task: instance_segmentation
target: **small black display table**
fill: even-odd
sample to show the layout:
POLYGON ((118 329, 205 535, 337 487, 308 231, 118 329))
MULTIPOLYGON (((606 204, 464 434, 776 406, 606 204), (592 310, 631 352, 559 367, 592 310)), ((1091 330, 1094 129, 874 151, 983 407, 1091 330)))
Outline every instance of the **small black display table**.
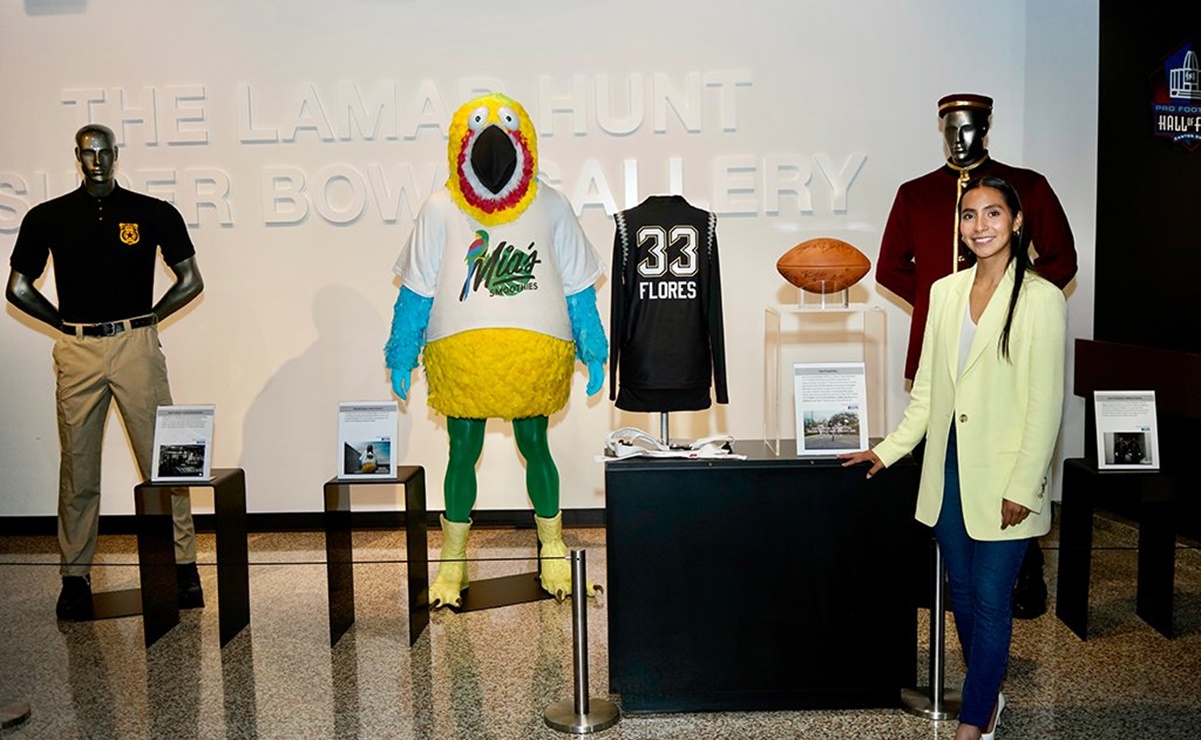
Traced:
POLYGON ((245 476, 242 468, 214 468, 211 479, 185 482, 144 482, 134 487, 141 594, 145 644, 149 647, 179 622, 178 588, 174 548, 171 497, 173 491, 191 488, 212 488, 214 496, 220 645, 224 647, 250 622, 247 523, 245 476))
POLYGON ((1056 609, 1056 615, 1082 640, 1087 639, 1088 623, 1088 605, 1094 509, 1098 507, 1130 510, 1129 506, 1116 507, 1109 503, 1123 499, 1136 501, 1139 530, 1138 551, 1136 614, 1166 637, 1172 637, 1172 623, 1176 530, 1176 488, 1174 476, 1158 471, 1098 471, 1096 463, 1088 459, 1078 458, 1065 461, 1060 512, 1060 541, 1056 609))
POLYGON ((405 514, 408 604, 410 645, 414 644, 429 621, 428 598, 429 575, 428 566, 425 482, 424 468, 420 466, 398 466, 393 477, 367 478, 333 478, 324 485, 324 496, 330 641, 333 647, 355 621, 351 507, 351 493, 357 485, 403 485, 405 489, 405 514))
POLYGON ((909 457, 867 481, 864 467, 844 469, 837 459, 797 459, 791 442, 783 442, 778 457, 759 440, 735 445, 749 459, 706 461, 635 458, 606 463, 607 582, 610 690, 621 695, 625 713, 900 706, 900 690, 915 684, 917 652, 916 592, 928 576, 929 530, 913 521, 919 468, 909 457))

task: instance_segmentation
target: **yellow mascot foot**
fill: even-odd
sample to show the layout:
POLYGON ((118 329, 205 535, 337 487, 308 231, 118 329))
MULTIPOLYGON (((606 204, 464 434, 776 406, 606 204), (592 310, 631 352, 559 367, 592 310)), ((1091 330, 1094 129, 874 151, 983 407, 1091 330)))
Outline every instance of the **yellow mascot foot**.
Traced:
POLYGON ((440 557, 441 562, 438 574, 429 588, 429 603, 432 608, 440 608, 444 606, 461 606, 462 602, 461 592, 468 586, 466 555, 466 544, 471 523, 450 522, 443 515, 440 519, 444 539, 440 557))
MULTIPOLYGON (((540 554, 541 562, 541 584, 543 589, 561 601, 572 594, 571 564, 567 557, 569 552, 562 539, 562 515, 561 511, 552 518, 535 517, 538 535, 541 546, 540 554)), ((600 588, 589 582, 585 582, 586 597, 595 597, 600 588)))

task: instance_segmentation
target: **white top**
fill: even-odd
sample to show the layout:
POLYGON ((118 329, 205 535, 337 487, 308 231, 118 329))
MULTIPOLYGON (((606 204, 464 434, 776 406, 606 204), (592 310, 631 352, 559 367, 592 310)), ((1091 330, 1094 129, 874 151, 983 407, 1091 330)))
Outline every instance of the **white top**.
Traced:
POLYGON ((431 342, 467 330, 486 328, 521 328, 572 341, 572 336, 565 298, 594 284, 603 273, 603 265, 595 248, 587 239, 565 196, 540 181, 537 195, 517 221, 487 227, 460 211, 445 188, 432 194, 423 205, 410 236, 393 269, 407 287, 417 294, 434 299, 426 339, 431 342))
POLYGON ((977 326, 971 317, 971 304, 970 300, 965 303, 965 311, 960 334, 958 367, 958 371, 957 375, 962 375, 967 360, 968 354, 975 336, 977 326))

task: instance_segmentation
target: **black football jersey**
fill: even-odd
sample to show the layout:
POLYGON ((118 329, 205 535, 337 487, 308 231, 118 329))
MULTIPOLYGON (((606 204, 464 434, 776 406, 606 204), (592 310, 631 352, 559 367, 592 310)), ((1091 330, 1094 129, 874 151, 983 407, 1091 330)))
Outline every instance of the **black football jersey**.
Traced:
POLYGON ((612 269, 610 396, 622 410, 660 412, 707 409, 711 404, 710 387, 714 389, 717 403, 728 403, 720 280, 715 214, 693 207, 682 196, 652 196, 636 207, 617 214, 612 269))

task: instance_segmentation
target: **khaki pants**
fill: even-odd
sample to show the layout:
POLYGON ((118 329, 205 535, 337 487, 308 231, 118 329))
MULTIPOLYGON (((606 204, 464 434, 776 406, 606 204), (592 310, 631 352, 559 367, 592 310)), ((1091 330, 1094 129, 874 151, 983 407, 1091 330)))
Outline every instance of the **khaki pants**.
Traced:
MULTIPOLYGON (((148 480, 152 469, 153 440, 157 406, 172 404, 164 358, 155 325, 123 331, 111 337, 60 336, 52 350, 57 374, 57 412, 61 451, 58 523, 62 575, 84 575, 89 572, 96 547, 100 505, 101 449, 110 400, 115 398, 143 480, 148 480)), ((189 494, 183 488, 173 491, 172 500, 176 562, 195 563, 196 552, 189 494)))

